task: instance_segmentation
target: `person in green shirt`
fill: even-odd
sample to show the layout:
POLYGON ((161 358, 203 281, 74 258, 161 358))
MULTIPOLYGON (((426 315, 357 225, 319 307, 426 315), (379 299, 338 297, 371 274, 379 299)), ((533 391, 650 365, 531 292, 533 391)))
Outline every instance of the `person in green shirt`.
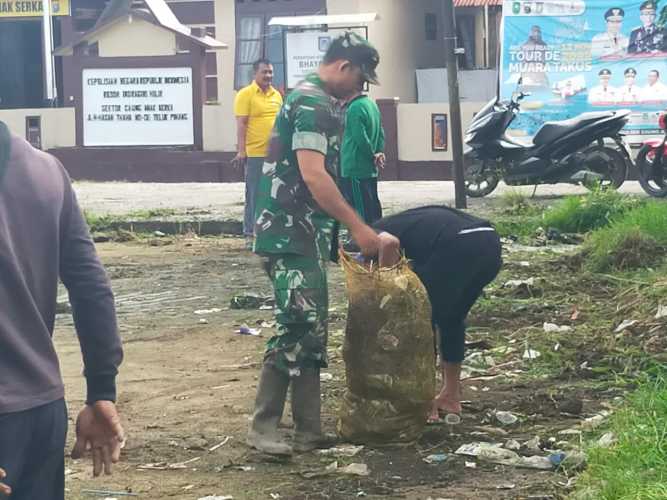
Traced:
POLYGON ((327 366, 326 348, 327 344, 328 299, 326 264, 333 254, 337 221, 345 225, 365 256, 378 256, 381 262, 398 249, 397 239, 389 234, 378 234, 361 220, 353 208, 348 205, 338 189, 341 116, 338 100, 347 100, 365 82, 376 82, 375 70, 379 62, 379 54, 366 40, 349 31, 332 42, 316 74, 310 75, 289 94, 276 119, 258 191, 254 251, 265 259, 265 266, 274 287, 277 333, 268 341, 256 396, 255 407, 247 438, 248 445, 268 454, 282 455, 308 451, 327 444, 321 429, 320 369, 327 366), (292 413, 295 426, 293 446, 284 441, 277 431, 284 408, 287 390, 291 384, 292 413))
POLYGON ((381 114, 377 104, 360 90, 348 103, 346 107, 345 128, 341 154, 341 177, 339 184, 342 193, 350 205, 354 207, 360 216, 368 225, 382 218, 382 209, 378 194, 378 168, 384 168, 385 159, 384 150, 384 132, 381 121, 381 114))

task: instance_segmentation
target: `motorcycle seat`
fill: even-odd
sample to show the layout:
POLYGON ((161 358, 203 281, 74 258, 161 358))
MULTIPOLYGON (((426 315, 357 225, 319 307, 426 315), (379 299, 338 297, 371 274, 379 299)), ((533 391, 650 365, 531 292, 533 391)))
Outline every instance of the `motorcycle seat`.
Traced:
POLYGON ((588 112, 567 120, 547 122, 541 127, 533 139, 534 145, 543 145, 551 142, 575 130, 585 124, 590 122, 613 117, 615 112, 607 111, 601 112, 588 112))

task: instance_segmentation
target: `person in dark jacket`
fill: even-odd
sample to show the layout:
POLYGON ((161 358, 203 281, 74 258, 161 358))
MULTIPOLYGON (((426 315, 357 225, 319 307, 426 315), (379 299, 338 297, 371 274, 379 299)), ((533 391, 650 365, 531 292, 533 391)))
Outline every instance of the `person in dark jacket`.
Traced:
POLYGON ((500 238, 489 222, 466 213, 444 206, 426 206, 409 210, 382 219, 371 225, 375 230, 388 233, 398 238, 401 250, 412 263, 414 270, 426 288, 432 305, 432 320, 437 336, 443 379, 443 386, 433 403, 428 422, 435 423, 440 422, 440 413, 444 414, 448 423, 460 422, 461 404, 461 364, 464 358, 465 336, 465 321, 470 310, 480 296, 485 286, 496 278, 502 263, 500 238))
POLYGON ((52 340, 59 277, 67 288, 82 352, 87 389, 86 402, 76 421, 76 441, 71 457, 78 458, 90 452, 93 460, 93 474, 111 473, 112 463, 117 461, 124 441, 123 431, 115 405, 116 393, 115 378, 122 359, 122 350, 117 328, 113 296, 108 278, 99 260, 67 173, 55 158, 30 146, 26 141, 10 133, 6 125, 0 121, 0 456, 0 494, 11 494, 11 500, 64 500, 64 450, 67 427, 67 413, 58 359, 52 340))

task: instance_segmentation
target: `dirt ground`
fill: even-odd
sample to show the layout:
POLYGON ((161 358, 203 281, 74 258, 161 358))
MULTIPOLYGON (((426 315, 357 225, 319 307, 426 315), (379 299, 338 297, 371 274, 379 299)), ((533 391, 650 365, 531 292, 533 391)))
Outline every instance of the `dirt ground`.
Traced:
MULTIPOLYGON (((559 430, 571 428, 621 394, 619 389, 597 382, 591 368, 595 363, 594 348, 589 352, 580 348, 587 343, 562 338, 563 353, 572 352, 571 357, 550 365, 533 363, 520 357, 525 347, 547 349, 555 343, 540 333, 543 321, 565 322, 577 305, 585 316, 603 317, 598 304, 611 292, 600 284, 575 283, 575 296, 547 277, 564 274, 558 252, 506 251, 503 275, 472 314, 469 340, 484 341, 469 352, 487 360, 467 373, 463 424, 450 429, 445 426, 429 427, 417 445, 403 448, 364 448, 357 457, 339 459, 339 463, 367 463, 371 475, 361 478, 337 474, 307 479, 303 473, 324 468, 334 460, 311 452, 286 461, 274 461, 248 449, 243 440, 252 408, 263 346, 272 329, 259 324, 273 320, 271 310, 230 310, 232 296, 251 292, 270 295, 270 285, 260 268, 260 260, 245 249, 241 238, 180 238, 97 245, 116 292, 119 322, 126 356, 119 377, 119 406, 129 440, 114 475, 93 480, 89 462, 66 460, 67 499, 94 498, 87 490, 103 490, 99 497, 123 499, 122 492, 135 494, 140 499, 197 499, 211 495, 229 495, 236 499, 346 499, 350 498, 465 499, 563 499, 571 483, 566 474, 490 464, 452 454, 459 445, 473 441, 524 441, 539 435, 549 448, 556 448, 555 440, 577 444, 578 437, 557 435, 559 430), (539 291, 531 290, 528 297, 513 296, 499 286, 508 279, 524 278, 537 274, 547 278, 539 291), (490 413, 495 409, 511 411, 520 417, 518 424, 503 427, 490 413), (244 336, 234 333, 243 324, 262 329, 262 337, 244 336), (434 453, 448 453, 445 463, 427 464, 422 458, 434 453), (172 464, 168 470, 144 470, 145 464, 172 464)), ((326 430, 334 431, 337 402, 345 387, 342 354, 346 309, 341 269, 331 266, 330 372, 334 379, 322 383, 326 430)), ((58 316, 55 337, 66 385, 71 418, 84 399, 81 357, 69 314, 58 316)), ((594 327, 607 331, 614 320, 611 315, 594 327)), ((290 415, 285 416, 285 432, 290 432, 290 415)), ((69 447, 73 439, 73 422, 70 422, 69 447)), ((541 356, 544 363, 558 353, 541 356)))

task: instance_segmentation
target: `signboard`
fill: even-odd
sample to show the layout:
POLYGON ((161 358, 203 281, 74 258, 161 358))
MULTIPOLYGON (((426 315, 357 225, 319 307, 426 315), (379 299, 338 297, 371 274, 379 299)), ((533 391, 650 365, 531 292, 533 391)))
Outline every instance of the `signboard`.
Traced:
POLYGON ((583 112, 623 109, 631 109, 633 113, 625 132, 631 135, 651 135, 660 133, 657 123, 659 112, 667 108, 667 27, 663 26, 667 19, 667 7, 658 7, 650 1, 622 0, 503 0, 503 37, 500 79, 500 98, 507 101, 518 88, 517 81, 522 78, 521 90, 532 94, 523 101, 522 111, 513 124, 511 133, 533 136, 545 121, 569 119, 583 112))
POLYGON ((286 69, 287 75, 287 88, 293 88, 309 74, 316 71, 324 56, 332 40, 335 35, 330 32, 312 31, 306 32, 286 32, 285 37, 286 69))
POLYGON ((190 145, 194 144, 193 113, 192 70, 188 67, 181 68, 97 69, 83 69, 83 129, 85 146, 139 146, 162 145, 190 145))
MULTIPOLYGON (((42 17, 44 10, 42 0, 0 0, 0 18, 27 17, 42 17)), ((70 16, 70 0, 51 0, 51 14, 54 16, 70 16)))

